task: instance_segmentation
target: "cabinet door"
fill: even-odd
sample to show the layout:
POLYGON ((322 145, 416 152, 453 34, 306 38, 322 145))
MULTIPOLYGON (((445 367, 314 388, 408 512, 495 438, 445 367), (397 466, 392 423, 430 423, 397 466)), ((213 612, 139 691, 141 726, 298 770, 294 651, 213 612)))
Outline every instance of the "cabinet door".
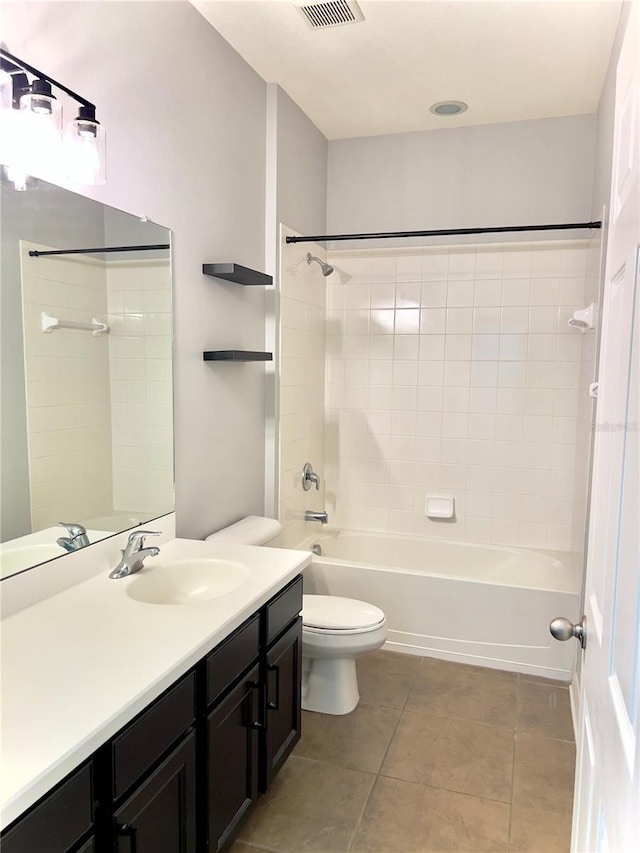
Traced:
POLYGON ((208 745, 208 826, 209 850, 219 851, 231 836, 240 821, 257 798, 258 790, 258 732, 262 725, 260 719, 260 695, 259 668, 257 664, 238 685, 209 715, 207 721, 208 745))
POLYGON ((119 853, 194 853, 196 816, 195 803, 195 734, 191 733, 115 813, 115 850, 119 853))
POLYGON ((261 782, 261 792, 265 791, 300 738, 301 732, 301 676, 302 654, 302 620, 300 616, 276 643, 266 652, 266 711, 261 782))
POLYGON ((64 853, 75 846, 81 837, 89 831, 93 822, 92 764, 87 764, 63 783, 11 829, 4 833, 0 845, 3 853, 35 853, 35 851, 47 851, 47 853, 64 853))

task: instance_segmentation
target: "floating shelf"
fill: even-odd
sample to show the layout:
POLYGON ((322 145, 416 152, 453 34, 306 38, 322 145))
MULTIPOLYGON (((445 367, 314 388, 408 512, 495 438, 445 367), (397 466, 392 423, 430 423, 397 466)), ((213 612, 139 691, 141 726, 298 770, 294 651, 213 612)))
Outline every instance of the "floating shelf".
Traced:
POLYGON ((202 265, 203 274, 218 278, 224 279, 239 284, 251 286, 269 286, 273 284, 273 277, 264 273, 245 267, 235 263, 210 263, 202 265))
POLYGON ((269 352, 234 350, 223 350, 221 351, 207 351, 203 352, 203 361, 231 361, 238 362, 261 361, 273 361, 273 354, 269 352))

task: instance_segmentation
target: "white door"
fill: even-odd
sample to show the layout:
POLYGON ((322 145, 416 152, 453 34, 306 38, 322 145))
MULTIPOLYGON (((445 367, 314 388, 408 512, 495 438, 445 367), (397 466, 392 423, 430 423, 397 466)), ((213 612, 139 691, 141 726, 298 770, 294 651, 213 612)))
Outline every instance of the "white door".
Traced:
POLYGON ((585 601, 587 640, 581 678, 572 851, 613 851, 623 853, 640 851, 640 552, 639 544, 640 426, 639 394, 640 374, 640 294, 639 273, 640 221, 640 86, 639 77, 640 51, 638 3, 634 4, 617 71, 612 185, 602 321, 602 335, 585 601))

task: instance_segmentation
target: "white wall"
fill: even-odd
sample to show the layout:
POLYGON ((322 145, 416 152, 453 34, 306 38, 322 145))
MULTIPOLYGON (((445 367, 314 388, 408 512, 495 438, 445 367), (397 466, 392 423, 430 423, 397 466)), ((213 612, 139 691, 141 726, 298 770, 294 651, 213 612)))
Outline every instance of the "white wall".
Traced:
MULTIPOLYGON (((267 387, 265 411, 265 513, 275 516, 279 513, 280 454, 280 359, 278 322, 280 293, 283 282, 279 279, 281 267, 281 252, 287 247, 282 242, 281 225, 287 226, 297 233, 323 233, 326 225, 327 140, 311 121, 277 84, 267 84, 267 129, 266 268, 274 277, 274 288, 267 291, 265 308, 266 320, 266 349, 274 352, 274 363, 267 368, 267 387)), ((304 257, 308 249, 300 246, 297 255, 304 257)))
POLYGON ((579 221, 590 219, 595 133, 595 116, 587 115, 532 121, 333 141, 329 145, 328 200, 328 233, 456 228, 579 221))
POLYGON ((312 234, 324 230, 326 224, 327 206, 327 172, 328 142, 324 136, 305 114, 280 87, 269 83, 269 89, 275 88, 277 117, 277 170, 278 184, 277 213, 278 221, 286 224, 302 234, 312 234))
POLYGON ((613 142, 616 68, 631 9, 631 2, 623 2, 617 30, 599 104, 596 121, 595 157, 593 179, 592 210, 594 218, 600 218, 604 204, 608 206, 611 180, 611 170, 613 147, 613 142))
POLYGON ((223 283, 201 275, 203 261, 234 261, 259 269, 264 269, 266 85, 188 2, 107 2, 21 3, 2 4, 3 40, 8 49, 94 101, 107 132, 107 183, 90 194, 102 201, 157 221, 173 230, 172 255, 175 289, 176 497, 178 535, 199 537, 246 514, 263 512, 265 372, 261 364, 204 364, 201 351, 216 348, 262 349, 264 344, 264 290, 223 283))
MULTIPOLYGON (((296 546, 305 536, 312 525, 304 522, 304 510, 321 510, 325 508, 324 421, 325 375, 325 337, 327 281, 317 263, 307 264, 305 259, 307 249, 324 260, 327 252, 316 243, 303 246, 283 243, 281 247, 280 290, 280 378, 279 456, 280 460, 278 517, 284 528, 281 544, 289 547, 296 546), (320 489, 303 490, 301 479, 302 468, 307 461, 321 477, 320 489)), ((297 233, 283 227, 282 235, 297 233)))

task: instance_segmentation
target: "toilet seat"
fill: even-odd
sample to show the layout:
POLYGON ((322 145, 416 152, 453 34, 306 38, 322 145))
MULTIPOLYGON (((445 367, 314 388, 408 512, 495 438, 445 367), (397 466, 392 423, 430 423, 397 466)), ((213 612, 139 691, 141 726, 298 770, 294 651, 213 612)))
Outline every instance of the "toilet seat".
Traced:
POLYGON ((303 595, 303 608, 302 612, 303 630, 318 634, 337 635, 346 635, 370 632, 382 627, 386 621, 384 612, 375 606, 359 600, 327 595, 303 595))

